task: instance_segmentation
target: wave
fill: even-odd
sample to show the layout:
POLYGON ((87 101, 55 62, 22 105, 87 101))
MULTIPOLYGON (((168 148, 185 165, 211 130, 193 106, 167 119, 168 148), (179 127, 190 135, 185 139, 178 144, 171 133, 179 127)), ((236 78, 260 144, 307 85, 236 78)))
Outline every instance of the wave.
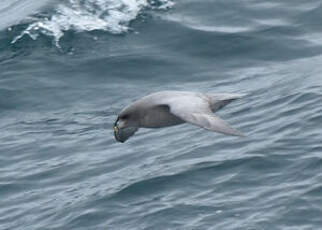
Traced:
POLYGON ((35 15, 34 17, 26 29, 13 39, 11 43, 15 43, 24 36, 27 35, 35 41, 40 34, 42 34, 53 37, 57 47, 59 47, 59 41, 63 36, 65 31, 73 30, 77 32, 99 30, 107 31, 113 34, 122 34, 130 29, 129 24, 132 20, 136 19, 143 9, 148 9, 162 10, 170 8, 174 3, 170 0, 107 0, 69 0, 57 5, 52 15, 35 15))
POLYGON ((22 20, 40 10, 44 7, 51 2, 53 2, 53 0, 20 0, 1 0, 0 7, 0 30, 2 30, 9 27, 17 24, 22 20))

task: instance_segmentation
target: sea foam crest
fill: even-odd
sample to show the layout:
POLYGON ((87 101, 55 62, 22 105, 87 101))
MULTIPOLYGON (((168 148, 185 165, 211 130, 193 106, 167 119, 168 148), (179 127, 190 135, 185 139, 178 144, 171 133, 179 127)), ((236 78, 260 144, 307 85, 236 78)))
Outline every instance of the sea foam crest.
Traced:
POLYGON ((12 43, 14 43, 25 35, 29 35, 32 39, 36 40, 40 33, 53 37, 56 44, 59 48, 59 40, 64 35, 64 31, 73 30, 80 32, 81 31, 103 30, 115 34, 119 34, 128 31, 129 27, 128 26, 131 21, 135 19, 144 8, 161 9, 170 8, 174 3, 170 0, 157 0, 153 1, 143 0, 70 0, 58 5, 53 15, 36 19, 19 35, 13 39, 12 43))

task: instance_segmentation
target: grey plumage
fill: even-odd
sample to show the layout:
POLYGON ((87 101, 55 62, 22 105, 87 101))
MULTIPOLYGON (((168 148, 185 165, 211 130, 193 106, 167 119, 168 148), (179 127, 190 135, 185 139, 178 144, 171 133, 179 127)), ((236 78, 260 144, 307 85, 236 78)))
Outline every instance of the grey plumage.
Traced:
POLYGON ((243 136, 243 134, 230 126, 223 120, 213 114, 214 113, 232 101, 244 95, 238 94, 207 94, 183 91, 162 91, 148 95, 134 102, 122 110, 117 119, 114 125, 114 134, 117 141, 124 142, 138 130, 138 128, 159 128, 181 124, 187 122, 211 131, 222 133, 228 135, 243 136))

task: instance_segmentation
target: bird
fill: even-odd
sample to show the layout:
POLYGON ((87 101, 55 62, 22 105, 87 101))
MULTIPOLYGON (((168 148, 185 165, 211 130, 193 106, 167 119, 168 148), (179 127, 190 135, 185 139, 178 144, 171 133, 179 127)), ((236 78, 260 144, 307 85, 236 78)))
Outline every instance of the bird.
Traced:
POLYGON ((217 116, 214 113, 222 108, 229 103, 245 95, 242 94, 220 93, 205 93, 185 91, 159 91, 143 97, 135 101, 121 110, 114 124, 114 136, 117 141, 123 143, 129 139, 140 128, 159 128, 177 125, 187 123, 212 131, 228 135, 239 136, 244 136, 244 134, 237 130, 231 127, 228 123, 217 116))

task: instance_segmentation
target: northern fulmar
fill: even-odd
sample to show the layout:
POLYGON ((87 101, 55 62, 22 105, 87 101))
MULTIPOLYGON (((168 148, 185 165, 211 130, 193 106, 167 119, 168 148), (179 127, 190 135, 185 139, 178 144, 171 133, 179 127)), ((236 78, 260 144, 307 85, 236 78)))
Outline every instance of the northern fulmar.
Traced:
POLYGON ((244 96, 240 94, 222 94, 202 93, 182 91, 160 91, 146 96, 134 102, 123 109, 118 116, 114 124, 114 135, 116 140, 123 143, 133 135, 140 128, 159 128, 177 125, 187 122, 211 131, 222 133, 227 135, 244 136, 241 132, 229 126, 229 124, 214 114, 217 111, 232 101, 244 96))

